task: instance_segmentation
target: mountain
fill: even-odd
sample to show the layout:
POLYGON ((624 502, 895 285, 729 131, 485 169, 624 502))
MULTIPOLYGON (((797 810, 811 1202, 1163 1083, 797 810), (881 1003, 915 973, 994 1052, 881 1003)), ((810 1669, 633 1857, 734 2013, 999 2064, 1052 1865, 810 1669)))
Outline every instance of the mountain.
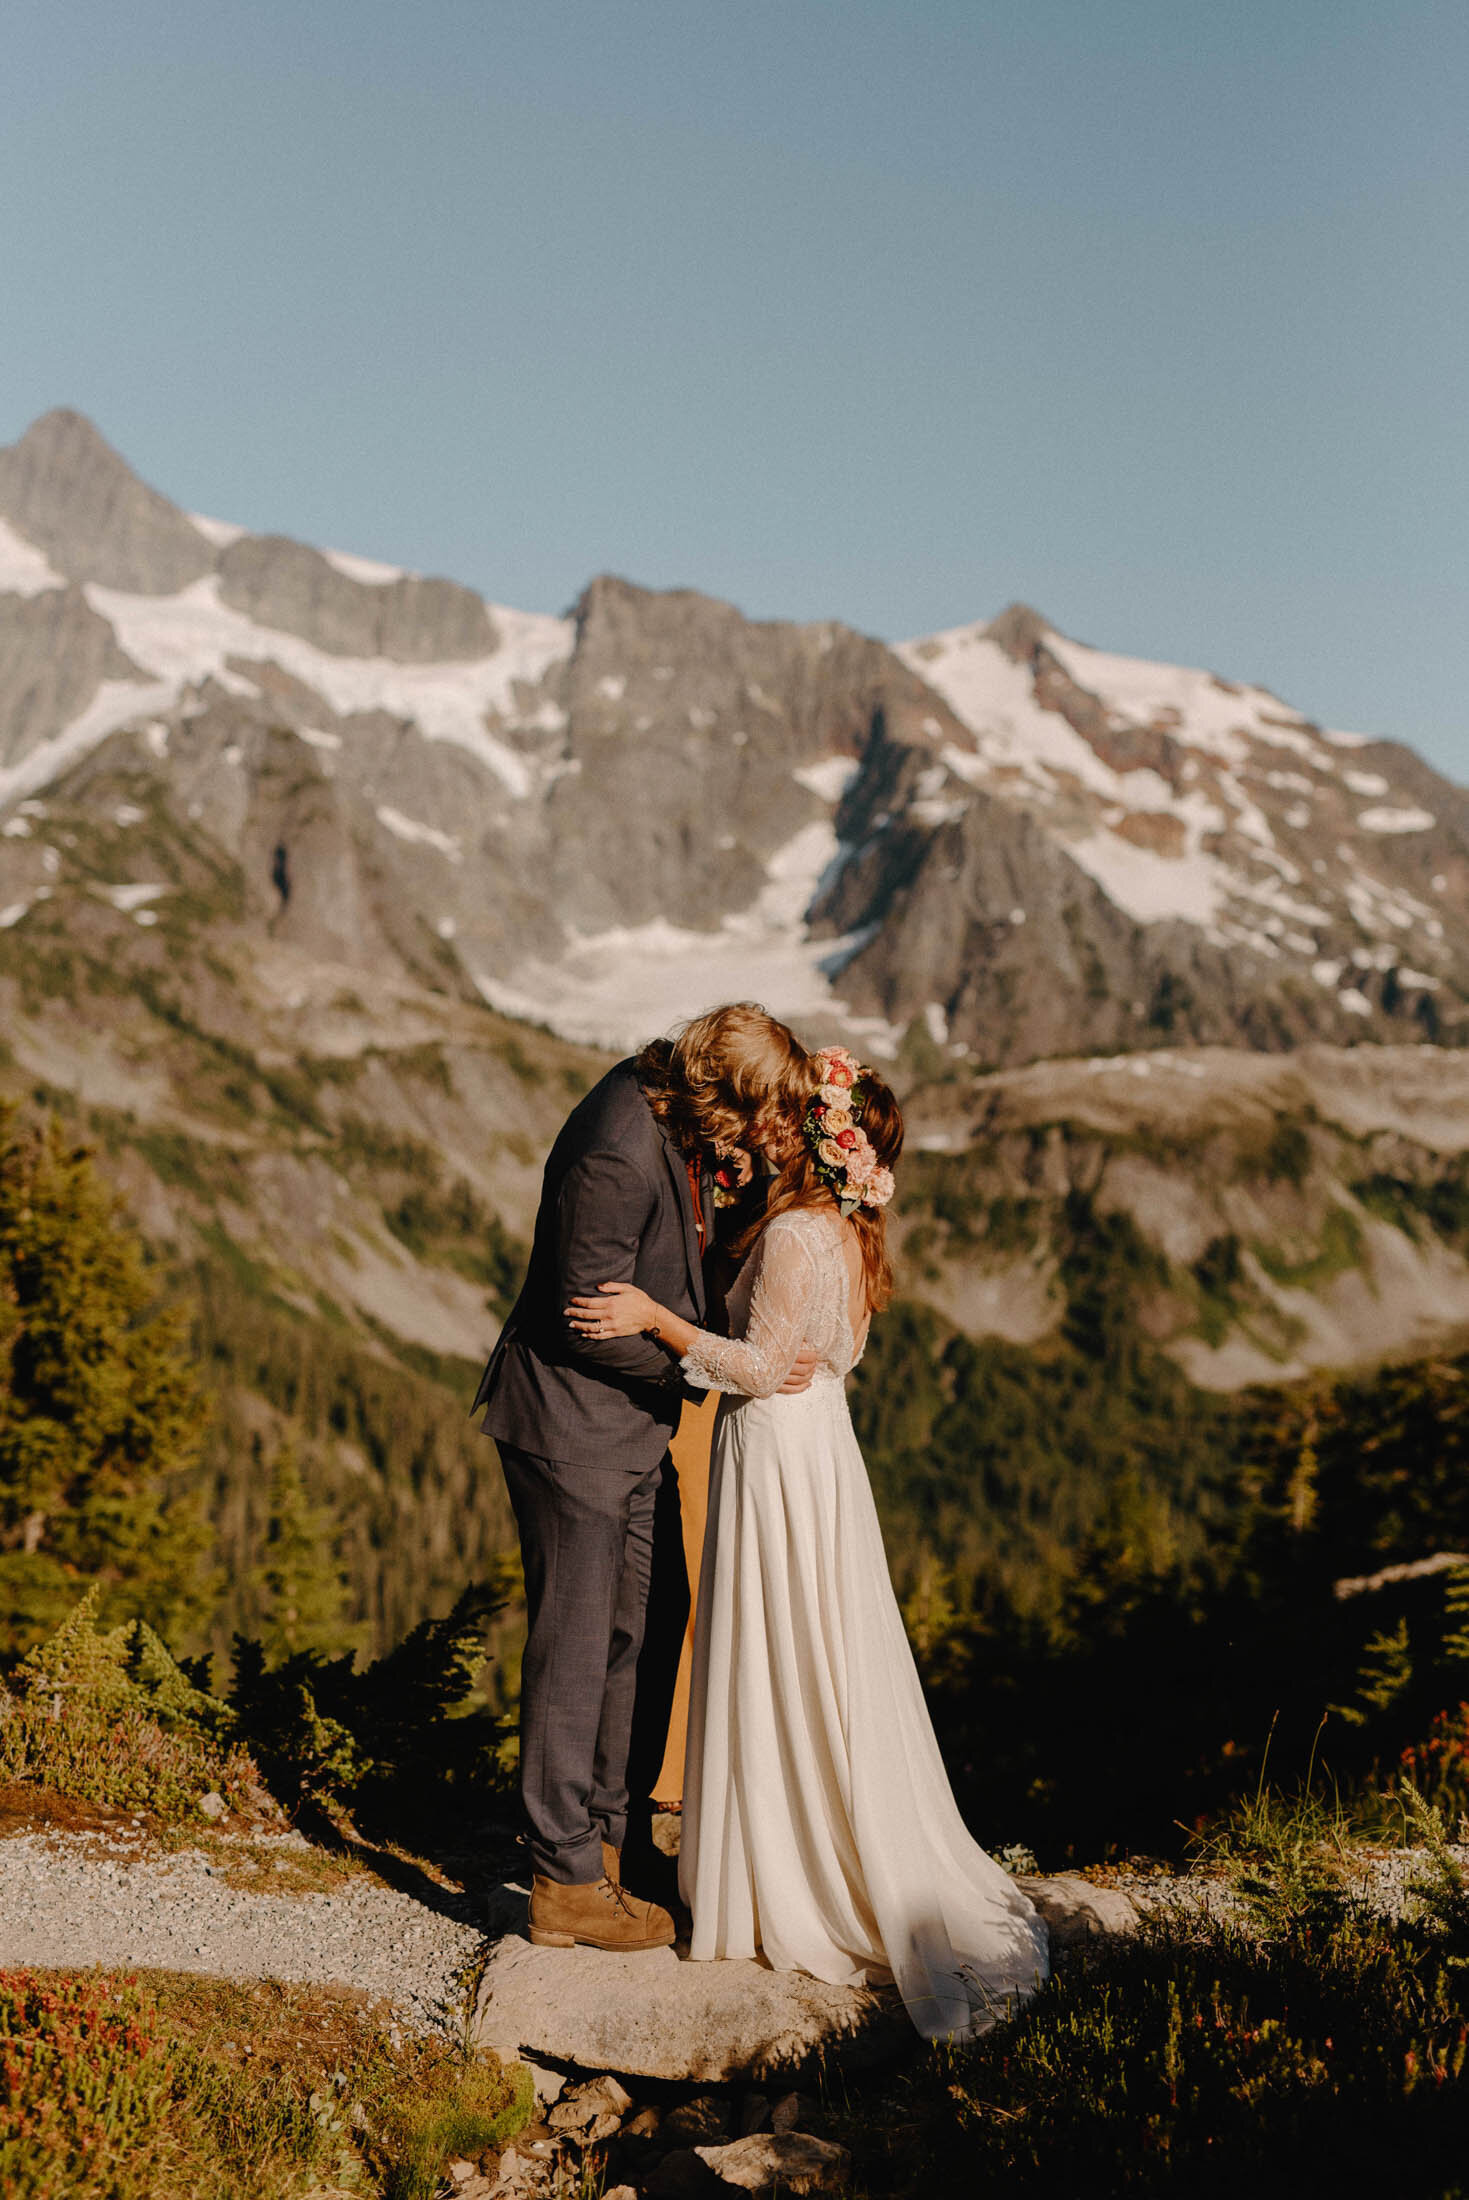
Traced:
POLYGON ((835 623, 756 622, 704 596, 596 578, 564 620, 493 605, 458 585, 190 515, 141 482, 87 421, 57 412, 0 455, 0 1093, 53 1107, 96 1147, 189 1317, 219 1411, 202 1475, 227 1586, 218 1626, 248 1625, 273 1454, 289 1442, 314 1500, 330 1506, 361 1619, 379 1648, 493 1564, 512 1536, 502 1488, 463 1406, 518 1275, 549 1139, 607 1055, 715 999, 763 997, 812 1039, 841 1036, 890 1060, 913 1126, 896 1222, 907 1311, 882 1328, 863 1371, 864 1409, 893 1548, 916 1549, 937 1429, 970 1540, 995 1541, 970 1471, 993 1380, 1025 1406, 1034 1537, 1071 1548, 1096 1506, 1083 1434, 1116 1389, 1107 1354, 1121 1335, 1143 1369, 1160 1475, 1215 1394, 1461 1342, 1469 1320, 1469 1133, 1460 1053, 1469 970, 1467 797, 1403 749, 1326 733, 1260 690, 1085 650, 1025 611, 896 650, 835 623))
MULTIPOLYGON (((186 514, 137 478, 85 419, 49 413, 0 459, 0 911, 22 929, 46 891, 46 791, 106 749, 156 788, 183 833, 240 861, 253 920, 268 936, 346 965, 424 977, 575 1038, 618 1047, 713 999, 752 993, 811 1028, 891 1054, 916 1017, 955 1057, 994 1067, 1051 1054, 1204 1042, 1279 1048, 1307 1039, 1457 1037, 1469 1012, 1469 798, 1403 747, 1326 732, 1258 687, 1099 653, 1064 638, 1030 610, 893 649, 835 623, 756 622, 693 591, 650 592, 604 575, 562 620, 491 605, 459 585, 186 514)), ((166 883, 132 875, 107 882, 136 891, 166 883)))

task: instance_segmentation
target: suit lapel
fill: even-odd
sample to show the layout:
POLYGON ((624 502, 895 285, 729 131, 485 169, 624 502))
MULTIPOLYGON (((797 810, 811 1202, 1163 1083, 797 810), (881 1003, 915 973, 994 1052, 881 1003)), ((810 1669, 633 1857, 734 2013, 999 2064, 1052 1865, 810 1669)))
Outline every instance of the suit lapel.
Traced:
MULTIPOLYGON (((690 1289, 698 1319, 702 1321, 705 1310, 705 1298, 702 1265, 698 1236, 698 1227, 685 1159, 667 1135, 661 1122, 655 1118, 666 1165, 672 1178, 683 1228, 690 1289)), ((707 1193, 703 1193, 706 1217, 711 1210, 707 1193)))

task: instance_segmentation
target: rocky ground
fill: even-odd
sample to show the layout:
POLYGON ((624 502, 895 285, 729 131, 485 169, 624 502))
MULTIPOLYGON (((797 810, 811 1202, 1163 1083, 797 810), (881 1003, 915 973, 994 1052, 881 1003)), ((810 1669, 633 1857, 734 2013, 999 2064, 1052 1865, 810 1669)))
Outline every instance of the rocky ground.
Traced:
MULTIPOLYGON (((853 2075, 900 2054, 912 2038, 892 1991, 851 1992, 750 1964, 688 1965, 671 1950, 637 1958, 534 1949, 522 1935, 524 1890, 505 1883, 489 1897, 423 1879, 416 1894, 386 1884, 366 1867, 345 1867, 297 1836, 211 1837, 206 1846, 162 1851, 139 1823, 80 1832, 30 1829, 0 1840, 0 1965, 169 1970, 344 1986, 392 2009, 391 2027, 452 2031, 533 2069, 540 2116, 501 2153, 450 2167, 461 2200, 514 2200, 575 2190, 583 2157, 594 2150, 607 2167, 608 2200, 676 2200, 723 2191, 813 2193, 844 2190, 850 2165, 810 2087, 816 2070, 853 2075)), ((1023 1881, 1050 1923, 1054 1958, 1062 1964, 1090 1940, 1132 1932, 1151 1911, 1231 1900, 1218 1878, 1110 1873, 1033 1876, 1023 1881)), ((1421 1858, 1412 1852, 1363 1852, 1345 1867, 1359 1890, 1390 1915, 1402 1915, 1421 1858)))

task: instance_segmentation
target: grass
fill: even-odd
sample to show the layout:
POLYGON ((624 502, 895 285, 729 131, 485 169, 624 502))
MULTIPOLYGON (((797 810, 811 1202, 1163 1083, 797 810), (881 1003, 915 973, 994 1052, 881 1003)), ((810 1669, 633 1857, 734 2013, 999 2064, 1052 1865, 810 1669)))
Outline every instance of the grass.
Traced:
POLYGON ((310 2193, 381 2195, 383 2200, 433 2200, 453 2155, 480 2157, 503 2146, 531 2117, 534 2097, 528 2072, 442 2039, 401 2039, 386 2012, 345 1990, 227 1981, 169 1973, 131 1974, 0 1971, 0 2185, 9 2200, 302 2200, 310 2193))
POLYGON ((855 2150, 858 2193, 907 2195, 989 2190, 1010 2200, 1034 2194, 1200 2196, 1389 2192, 1436 2200, 1469 2194, 1469 1893, 1442 1819, 1409 1793, 1408 1807, 1423 1859, 1411 1914, 1393 1922, 1367 1906, 1351 1886, 1352 1847, 1338 1799, 1307 1789, 1288 1797, 1261 1789, 1214 1835, 1209 1860, 1236 1900, 1157 1912, 1135 1935, 1073 1961, 1012 2025, 967 2048, 931 2050, 886 2084, 828 2088, 835 2135, 855 2150))
POLYGON ((1294 1289, 1319 1290, 1342 1274, 1361 1265, 1364 1253, 1364 1240, 1360 1222, 1346 1207, 1332 1206, 1323 1221, 1318 1249, 1298 1259, 1280 1248, 1262 1244, 1255 1248, 1262 1266, 1277 1283, 1294 1289))

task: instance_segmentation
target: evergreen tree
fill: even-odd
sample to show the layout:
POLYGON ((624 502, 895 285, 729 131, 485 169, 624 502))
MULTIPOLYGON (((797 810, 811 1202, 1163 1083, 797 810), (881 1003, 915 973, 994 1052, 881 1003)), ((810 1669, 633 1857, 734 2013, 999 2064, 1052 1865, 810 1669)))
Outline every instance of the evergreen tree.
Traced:
POLYGON ((79 1578, 101 1582, 106 1610, 117 1620, 144 1613, 170 1632, 185 1631, 203 1615, 212 1584, 199 1576, 204 1534, 195 1510, 173 1491, 198 1463, 205 1407, 188 1363, 180 1320, 153 1308, 154 1293, 138 1239, 121 1220, 86 1151, 66 1140, 58 1123, 28 1124, 14 1108, 0 1108, 0 1650, 21 1650, 47 1632, 76 1599, 79 1578))
POLYGON ((1443 1635, 1440 1653, 1440 1663, 1453 1686, 1469 1696, 1469 1565, 1457 1565, 1447 1571, 1444 1584, 1443 1635))
POLYGON ((335 1556, 328 1512, 309 1500, 293 1453, 287 1447, 277 1456, 272 1475, 265 1555, 255 1582, 262 1607, 261 1645, 273 1664, 305 1651, 330 1657, 359 1647, 361 1633, 346 1620, 350 1589, 335 1556))

